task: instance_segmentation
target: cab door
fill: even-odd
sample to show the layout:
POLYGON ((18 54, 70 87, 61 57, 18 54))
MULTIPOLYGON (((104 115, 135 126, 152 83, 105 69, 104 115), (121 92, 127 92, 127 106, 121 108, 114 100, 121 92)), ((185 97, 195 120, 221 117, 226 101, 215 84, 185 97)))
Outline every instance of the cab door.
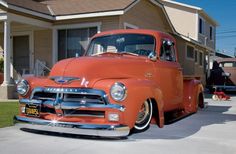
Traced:
POLYGON ((156 81, 160 87, 163 93, 164 109, 166 111, 170 111, 180 107, 181 102, 182 104, 183 96, 183 80, 182 69, 180 65, 177 61, 177 57, 175 45, 173 41, 166 39, 161 42, 161 45, 159 59, 155 65, 156 65, 155 70, 156 68, 156 81))

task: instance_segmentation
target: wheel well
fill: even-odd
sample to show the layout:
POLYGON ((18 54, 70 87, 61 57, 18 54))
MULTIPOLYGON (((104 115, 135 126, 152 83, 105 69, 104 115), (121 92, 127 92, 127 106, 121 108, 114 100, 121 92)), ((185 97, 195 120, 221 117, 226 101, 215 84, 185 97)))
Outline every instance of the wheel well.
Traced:
POLYGON ((204 108, 204 100, 203 93, 200 93, 198 97, 199 101, 198 99, 198 107, 203 108, 204 108))
POLYGON ((152 115, 155 120, 157 125, 160 127, 160 120, 159 115, 159 111, 157 103, 157 101, 153 98, 148 99, 151 101, 153 108, 153 115, 152 115))

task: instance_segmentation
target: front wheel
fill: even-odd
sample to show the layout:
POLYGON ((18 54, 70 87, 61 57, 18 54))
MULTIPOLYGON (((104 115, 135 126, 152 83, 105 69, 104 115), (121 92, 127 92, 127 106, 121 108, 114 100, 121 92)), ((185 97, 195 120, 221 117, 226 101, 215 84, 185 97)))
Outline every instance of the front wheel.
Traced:
POLYGON ((147 129, 148 129, 152 116, 153 112, 153 107, 151 101, 152 100, 146 100, 142 105, 138 113, 138 115, 134 126, 134 130, 137 132, 143 131, 147 129))

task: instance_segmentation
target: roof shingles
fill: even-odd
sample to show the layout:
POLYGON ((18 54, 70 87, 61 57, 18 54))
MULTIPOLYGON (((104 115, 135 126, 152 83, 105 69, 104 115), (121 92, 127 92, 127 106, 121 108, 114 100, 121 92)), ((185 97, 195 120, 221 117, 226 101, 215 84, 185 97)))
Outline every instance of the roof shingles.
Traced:
POLYGON ((102 12, 118 10, 122 10, 126 8, 136 1, 137 0, 47 0, 41 3, 43 3, 49 5, 55 15, 59 16, 61 15, 80 14, 91 13, 98 12, 102 12))
POLYGON ((132 4, 138 0, 37 0, 5 0, 8 4, 26 9, 49 15, 54 15, 59 16, 66 15, 83 14, 88 13, 105 12, 110 11, 123 10, 130 6, 132 4))
POLYGON ((27 9, 33 11, 39 12, 44 14, 51 15, 50 11, 49 10, 45 4, 33 1, 34 0, 5 0, 7 3, 12 5, 15 6, 27 9))

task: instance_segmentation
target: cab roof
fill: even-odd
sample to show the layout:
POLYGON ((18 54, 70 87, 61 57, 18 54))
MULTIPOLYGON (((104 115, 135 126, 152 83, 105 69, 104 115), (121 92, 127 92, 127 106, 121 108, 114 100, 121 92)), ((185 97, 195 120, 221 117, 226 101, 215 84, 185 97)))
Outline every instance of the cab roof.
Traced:
POLYGON ((109 35, 124 34, 142 34, 151 35, 155 37, 165 38, 173 40, 175 40, 174 37, 173 37, 169 34, 159 31, 155 30, 141 29, 121 29, 117 30, 112 30, 99 33, 94 36, 93 37, 92 39, 96 37, 106 36, 109 35))

